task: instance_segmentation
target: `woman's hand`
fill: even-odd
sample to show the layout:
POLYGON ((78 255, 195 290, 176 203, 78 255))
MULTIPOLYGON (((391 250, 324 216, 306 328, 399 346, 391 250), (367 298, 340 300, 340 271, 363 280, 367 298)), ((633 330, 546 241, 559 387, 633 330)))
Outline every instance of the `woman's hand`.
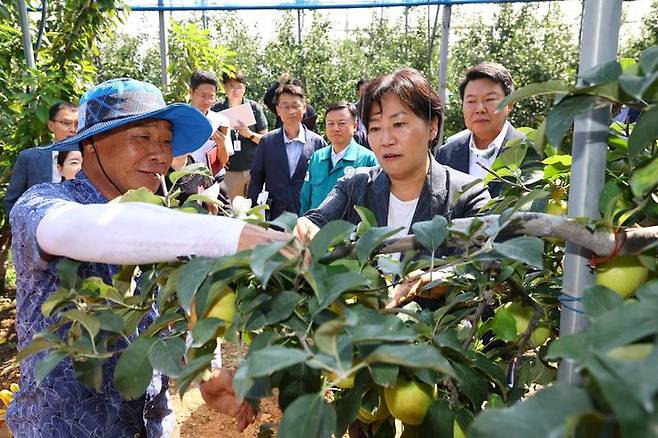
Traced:
POLYGON ((293 234, 298 241, 303 245, 308 245, 320 228, 308 219, 304 217, 301 217, 297 219, 296 227, 293 230, 293 234))
POLYGON ((434 299, 441 297, 448 291, 449 287, 448 283, 442 283, 435 286, 431 289, 426 291, 422 290, 426 285, 438 279, 445 278, 450 275, 452 271, 429 272, 424 274, 420 269, 409 274, 407 278, 394 287, 393 292, 393 296, 390 301, 386 304, 385 308, 389 309, 401 306, 413 300, 415 297, 420 296, 427 298, 434 299))
POLYGON ((204 382, 200 385, 200 391, 205 403, 211 408, 224 414, 236 418, 238 431, 242 432, 247 426, 255 421, 257 410, 250 402, 238 400, 234 389, 232 383, 235 372, 233 369, 222 368, 214 371, 212 376, 208 381, 204 382))

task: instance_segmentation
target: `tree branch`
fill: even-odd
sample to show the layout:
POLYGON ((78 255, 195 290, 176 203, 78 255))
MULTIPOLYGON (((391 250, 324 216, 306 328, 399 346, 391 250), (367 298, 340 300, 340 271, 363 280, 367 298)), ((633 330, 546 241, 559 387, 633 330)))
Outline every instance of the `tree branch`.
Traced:
MULTIPOLYGON (((610 255, 615 249, 616 244, 615 233, 606 229, 592 231, 585 226, 569 218, 541 213, 523 212, 512 213, 511 219, 505 227, 499 231, 499 236, 517 236, 522 235, 559 238, 572 242, 601 256, 610 255)), ((498 226, 499 215, 491 215, 475 218, 454 219, 450 225, 451 235, 446 242, 447 247, 461 247, 475 245, 481 245, 498 226), (469 236, 469 231, 476 221, 482 222, 483 226, 466 241, 457 235, 469 236)), ((619 254, 637 254, 658 241, 658 226, 625 229, 627 236, 620 250, 619 254)), ((404 237, 387 239, 377 250, 381 253, 389 253, 402 252, 422 249, 421 245, 416 242, 412 234, 404 237)), ((344 247, 341 252, 346 252, 344 247)))

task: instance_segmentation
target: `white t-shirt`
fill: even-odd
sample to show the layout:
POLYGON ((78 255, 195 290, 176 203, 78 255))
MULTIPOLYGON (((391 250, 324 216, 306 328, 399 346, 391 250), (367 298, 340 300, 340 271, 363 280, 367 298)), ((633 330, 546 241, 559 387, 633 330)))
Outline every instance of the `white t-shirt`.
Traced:
POLYGON ((409 234, 411 224, 418 201, 418 198, 408 201, 401 201, 390 192, 389 199, 389 205, 387 221, 387 227, 396 228, 404 227, 393 237, 400 237, 409 234))
POLYGON ((469 140, 469 175, 470 175, 477 179, 482 179, 489 173, 478 164, 490 169, 498 154, 500 149, 502 146, 509 127, 509 122, 506 121, 498 135, 486 149, 480 149, 475 145, 472 133, 469 140))
MULTIPOLYGON (((215 145, 215 141, 211 137, 198 149, 190 154, 195 162, 203 163, 207 164, 207 160, 206 153, 212 149, 215 145)), ((218 127, 222 126, 230 128, 230 122, 228 118, 220 113, 209 110, 206 116, 211 125, 213 133, 218 127)), ((224 141, 224 146, 229 156, 233 155, 234 153, 231 137, 231 135, 227 134, 224 141)), ((225 173, 225 169, 221 169, 218 175, 221 175, 225 173)))
MULTIPOLYGON (((387 226, 391 228, 398 228, 402 227, 404 228, 391 237, 402 237, 408 235, 418 201, 418 198, 408 201, 401 201, 390 192, 389 199, 389 205, 387 221, 387 226)), ((401 253, 394 253, 390 255, 396 260, 400 260, 401 253)))

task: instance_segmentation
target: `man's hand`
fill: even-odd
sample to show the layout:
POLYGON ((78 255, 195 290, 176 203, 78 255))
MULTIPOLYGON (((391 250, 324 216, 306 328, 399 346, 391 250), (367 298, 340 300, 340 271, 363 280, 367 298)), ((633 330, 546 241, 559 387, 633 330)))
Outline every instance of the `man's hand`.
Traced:
POLYGON ((225 146, 225 140, 226 136, 220 130, 216 130, 212 133, 211 137, 217 145, 217 158, 223 168, 227 164, 229 160, 228 152, 225 146))
POLYGON ((200 386, 200 391, 205 403, 211 408, 225 414, 236 418, 238 431, 242 432, 247 426, 255 421, 257 411, 251 403, 246 400, 242 402, 238 400, 234 389, 232 383, 235 372, 233 369, 222 368, 214 371, 210 380, 203 382, 200 386))
POLYGON ((246 126, 243 125, 236 127, 237 130, 240 135, 245 138, 250 138, 254 133, 246 126))
MULTIPOLYGON (((264 244, 285 241, 292 241, 293 236, 288 233, 265 229, 261 227, 249 224, 246 224, 244 227, 239 239, 237 251, 241 251, 251 249, 260 244, 264 244)), ((281 254, 290 259, 299 256, 299 250, 292 245, 287 245, 281 250, 281 254)))
POLYGON ((425 291, 421 290, 430 282, 449 276, 451 272, 442 272, 425 273, 418 270, 409 274, 409 279, 403 281, 394 287, 393 292, 393 296, 390 301, 386 304, 385 308, 389 309, 401 306, 413 300, 416 296, 420 296, 433 299, 443 296, 449 290, 449 285, 444 283, 436 285, 432 289, 425 291))

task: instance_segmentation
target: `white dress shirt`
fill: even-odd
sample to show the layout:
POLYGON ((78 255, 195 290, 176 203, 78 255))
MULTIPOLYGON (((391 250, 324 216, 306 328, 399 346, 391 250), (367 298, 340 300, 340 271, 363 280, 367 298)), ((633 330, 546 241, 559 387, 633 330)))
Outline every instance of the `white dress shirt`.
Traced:
POLYGON ((469 142, 469 174, 475 178, 482 179, 489 173, 482 167, 490 168, 495 160, 502 146, 510 125, 508 121, 506 121, 497 137, 488 145, 486 149, 480 149, 474 144, 473 134, 470 135, 469 142))
POLYGON ((291 178, 294 173, 298 162, 302 155, 304 145, 306 144, 305 133, 304 127, 300 125, 299 133, 295 138, 289 139, 286 134, 284 129, 282 129, 283 133, 283 137, 287 155, 289 168, 289 174, 291 178))

